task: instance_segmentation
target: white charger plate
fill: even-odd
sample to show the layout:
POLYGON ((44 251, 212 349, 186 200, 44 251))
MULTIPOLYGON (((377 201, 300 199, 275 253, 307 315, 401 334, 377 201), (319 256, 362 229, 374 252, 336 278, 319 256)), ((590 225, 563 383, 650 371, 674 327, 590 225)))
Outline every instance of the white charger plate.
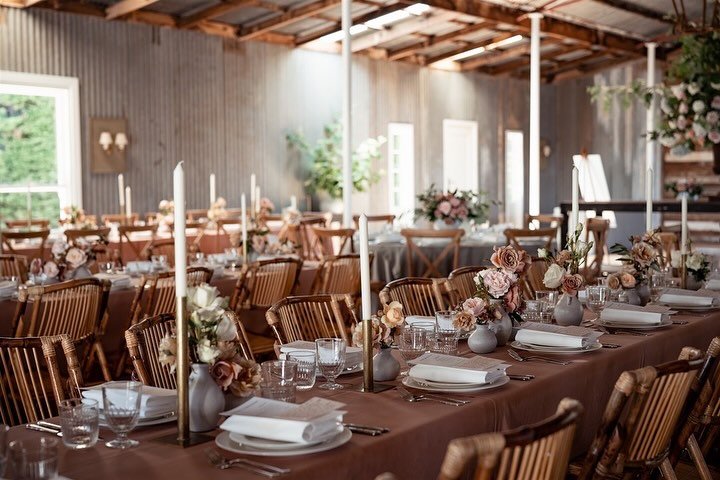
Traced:
POLYGON ((238 433, 230 432, 230 439, 239 444, 263 450, 292 450, 300 448, 305 448, 316 445, 335 438, 342 431, 339 427, 336 432, 329 432, 326 439, 310 442, 293 442, 274 440, 246 435, 238 433))
POLYGON ((253 447, 236 442, 230 436, 230 432, 224 431, 217 436, 215 440, 216 445, 225 450, 235 453, 259 456, 275 457, 284 456, 295 456, 321 452, 333 449, 345 444, 351 439, 352 435, 349 429, 344 428, 342 432, 327 441, 301 448, 293 448, 280 450, 276 449, 267 450, 253 447))
POLYGON ((472 393, 497 388, 508 383, 510 379, 505 375, 491 383, 483 384, 469 384, 465 387, 456 387, 450 388, 433 386, 421 379, 417 379, 408 376, 403 378, 402 382, 405 386, 416 389, 431 392, 462 393, 472 393))
POLYGON ((595 321, 595 324, 602 327, 610 329, 639 330, 653 330, 658 329, 665 328, 673 324, 672 319, 669 318, 658 324, 644 324, 628 322, 629 323, 617 322, 605 322, 599 319, 595 321))
MULTIPOLYGON (((177 415, 175 412, 171 412, 165 415, 157 416, 150 417, 146 419, 139 419, 136 428, 139 428, 169 423, 177 421, 177 415)), ((99 412, 99 424, 100 426, 109 428, 101 409, 99 412)))
POLYGON ((576 354, 592 352, 603 348, 601 343, 598 342, 585 348, 569 347, 558 347, 542 346, 542 347, 531 345, 521 343, 517 341, 513 341, 510 345, 514 348, 525 351, 539 353, 568 354, 576 354))
POLYGON ((699 305, 686 305, 674 303, 669 303, 661 302, 660 305, 668 306, 673 309, 686 311, 697 312, 708 312, 720 310, 720 305, 703 306, 699 305))

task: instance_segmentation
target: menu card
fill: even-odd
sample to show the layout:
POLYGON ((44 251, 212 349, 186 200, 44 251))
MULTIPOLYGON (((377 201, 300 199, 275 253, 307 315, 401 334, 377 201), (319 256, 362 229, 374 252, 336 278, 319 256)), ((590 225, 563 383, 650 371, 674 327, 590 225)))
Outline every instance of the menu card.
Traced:
POLYGON ((510 365, 500 360, 479 356, 468 358, 432 353, 426 353, 408 362, 412 367, 409 373, 410 377, 438 382, 459 383, 490 383, 505 375, 505 371, 510 365))
POLYGON ((525 322, 516 335, 516 340, 523 344, 573 348, 585 348, 595 344, 602 333, 588 328, 576 326, 563 326, 533 322, 525 322))

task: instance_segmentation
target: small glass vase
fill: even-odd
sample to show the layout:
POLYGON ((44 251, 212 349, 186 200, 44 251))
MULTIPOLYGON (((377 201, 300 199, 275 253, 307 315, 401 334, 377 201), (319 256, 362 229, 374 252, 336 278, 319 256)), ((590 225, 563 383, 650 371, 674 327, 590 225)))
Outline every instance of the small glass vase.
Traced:
POLYGON ((373 358, 373 377, 374 381, 387 381, 394 380, 400 373, 401 367, 399 362, 392 354, 392 348, 381 347, 378 353, 373 358))
POLYGON ((493 352, 497 346, 497 336, 489 328, 487 324, 479 324, 475 330, 468 339, 468 346, 472 352, 480 354, 493 352))
POLYGON ((213 379, 210 374, 209 365, 198 363, 191 364, 191 371, 189 381, 189 428, 191 432, 205 432, 217 428, 220 413, 225 407, 225 397, 220 387, 213 379))

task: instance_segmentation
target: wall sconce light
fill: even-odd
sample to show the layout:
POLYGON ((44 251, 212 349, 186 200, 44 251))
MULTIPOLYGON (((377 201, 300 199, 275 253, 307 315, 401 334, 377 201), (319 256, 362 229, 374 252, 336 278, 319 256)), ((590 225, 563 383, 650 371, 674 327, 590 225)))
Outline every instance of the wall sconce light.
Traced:
POLYGON ((124 151, 125 149, 128 144, 128 139, 125 133, 124 132, 120 132, 116 134, 115 139, 115 144, 117 148, 121 151, 124 151))
POLYGON ((104 151, 109 153, 113 143, 113 139, 111 133, 107 131, 102 131, 99 138, 99 143, 104 151))
POLYGON ((103 151, 110 155, 113 145, 121 152, 125 150, 129 143, 127 136, 124 132, 118 132, 115 136, 114 141, 112 134, 107 131, 100 132, 99 143, 102 147, 103 151))

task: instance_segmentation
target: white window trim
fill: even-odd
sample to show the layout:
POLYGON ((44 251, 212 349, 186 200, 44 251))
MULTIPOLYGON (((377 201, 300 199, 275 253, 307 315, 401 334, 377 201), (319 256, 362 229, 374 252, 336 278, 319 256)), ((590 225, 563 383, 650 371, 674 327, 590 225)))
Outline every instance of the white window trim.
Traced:
MULTIPOLYGON (((414 147, 415 137, 415 129, 413 123, 397 122, 390 122, 388 125, 388 141, 387 145, 388 151, 387 159, 388 165, 388 201, 389 211, 397 216, 413 212, 415 200, 415 151, 414 147), (409 141, 405 147, 405 151, 401 150, 397 151, 401 156, 401 161, 400 172, 403 176, 404 180, 404 190, 411 193, 411 201, 407 204, 408 209, 405 209, 401 206, 395 205, 393 196, 395 189, 392 183, 392 179, 395 172, 393 165, 393 155, 396 151, 392 144, 392 137, 395 130, 407 136, 409 141)), ((412 224, 412 213, 409 218, 400 220, 400 223, 405 222, 412 224)))
MULTIPOLYGON (((68 160, 70 166, 69 171, 58 168, 58 185, 67 185, 67 199, 64 194, 59 198, 61 207, 68 205, 82 206, 82 161, 79 93, 79 80, 75 77, 71 77, 26 73, 0 70, 0 84, 8 84, 13 86, 13 94, 23 94, 23 87, 28 87, 27 95, 36 95, 44 90, 48 96, 56 97, 56 111, 66 112, 63 116, 56 114, 56 139, 57 157, 62 156, 68 160)), ((58 191, 57 187, 38 186, 30 188, 32 192, 58 191)), ((27 187, 17 187, 23 192, 27 191, 27 187)))

